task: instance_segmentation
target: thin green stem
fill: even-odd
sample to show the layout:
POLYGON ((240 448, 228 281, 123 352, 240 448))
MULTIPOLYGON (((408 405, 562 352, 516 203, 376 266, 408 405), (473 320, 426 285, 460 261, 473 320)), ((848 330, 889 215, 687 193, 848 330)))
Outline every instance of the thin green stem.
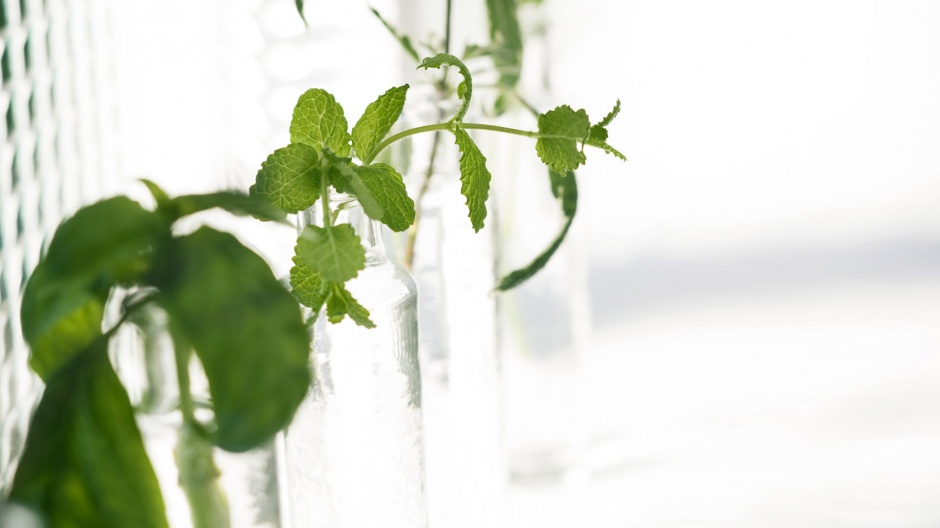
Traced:
POLYGON ((368 156, 363 160, 365 164, 370 164, 380 152, 392 144, 408 137, 422 133, 449 130, 456 128, 461 128, 467 130, 481 130, 504 133, 514 135, 532 138, 563 138, 570 139, 565 136, 541 134, 537 132, 522 130, 494 125, 474 123, 453 123, 449 122, 422 126, 408 129, 388 137, 376 146, 368 156))
POLYGON ((421 205, 426 194, 430 186, 430 182, 433 175, 435 162, 441 135, 440 131, 435 133, 430 157, 424 180, 417 196, 415 220, 410 228, 404 257, 405 265, 408 270, 412 269, 414 258, 414 252, 422 210, 421 205))
POLYGON ((227 499, 218 482, 220 473, 214 461, 214 446, 202 436, 202 428, 195 416, 195 406, 191 392, 189 373, 189 361, 192 351, 188 344, 172 331, 180 398, 179 404, 183 419, 175 452, 175 457, 179 472, 179 484, 187 498, 190 508, 193 528, 229 528, 230 522, 227 499))
POLYGON ((445 27, 445 38, 444 45, 445 53, 450 54, 450 48, 452 28, 452 0, 447 0, 446 4, 445 27))
POLYGON ((321 159, 321 176, 320 180, 321 194, 321 200, 323 216, 323 227, 328 230, 331 226, 331 221, 329 205, 329 170, 328 172, 329 162, 324 155, 321 159))

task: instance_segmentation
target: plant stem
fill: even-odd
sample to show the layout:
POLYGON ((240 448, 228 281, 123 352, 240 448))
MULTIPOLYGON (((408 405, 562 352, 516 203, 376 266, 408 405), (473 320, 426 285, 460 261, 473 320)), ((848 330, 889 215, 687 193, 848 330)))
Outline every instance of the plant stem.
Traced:
POLYGON ((453 123, 449 122, 422 126, 408 129, 393 135, 387 138, 374 148, 364 161, 365 165, 371 163, 378 154, 390 145, 398 141, 414 135, 422 133, 449 130, 456 128, 461 128, 467 130, 482 130, 505 133, 520 136, 532 138, 552 138, 571 139, 566 136, 541 134, 537 132, 522 130, 494 125, 475 123, 453 123))
POLYGON ((191 348, 172 331, 180 396, 180 409, 184 418, 175 452, 175 457, 179 472, 179 483, 187 498, 194 528, 228 528, 230 523, 227 499, 218 484, 219 471, 213 459, 214 446, 201 436, 201 427, 195 419, 195 406, 191 393, 188 367, 191 348))
POLYGON ((328 172, 329 162, 324 155, 321 159, 321 176, 320 180, 321 192, 321 198, 323 218, 323 227, 328 230, 331 226, 332 222, 331 221, 329 203, 329 170, 328 172))
POLYGON ((430 181, 434 172, 434 168, 441 132, 437 131, 434 136, 431 153, 424 180, 417 196, 415 219, 410 229, 404 256, 406 269, 411 270, 413 266, 414 256, 414 252, 418 231, 419 222, 421 217, 421 204, 430 186, 430 181))
POLYGON ((444 43, 445 53, 449 54, 450 52, 451 35, 452 25, 452 0, 447 0, 446 4, 445 27, 445 39, 444 43))

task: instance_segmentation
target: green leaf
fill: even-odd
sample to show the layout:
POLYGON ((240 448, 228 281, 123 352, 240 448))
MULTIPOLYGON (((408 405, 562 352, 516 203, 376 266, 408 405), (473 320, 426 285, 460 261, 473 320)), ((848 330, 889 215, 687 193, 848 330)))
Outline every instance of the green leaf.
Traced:
POLYGON ((93 277, 112 283, 136 280, 147 267, 150 260, 147 251, 161 236, 168 234, 168 227, 160 216, 144 209, 136 202, 125 197, 120 196, 103 200, 81 209, 72 217, 59 226, 50 245, 45 260, 56 277, 93 277))
POLYGON ((357 157, 361 160, 366 160, 376 146, 388 133, 391 128, 401 115, 409 86, 407 84, 402 86, 389 89, 375 101, 369 104, 361 117, 352 130, 352 144, 357 157))
POLYGON ((350 158, 337 156, 328 149, 324 149, 322 154, 330 162, 328 171, 330 182, 338 193, 351 193, 356 195, 364 209, 373 211, 380 217, 383 213, 383 209, 365 186, 356 172, 357 167, 350 158))
POLYGON ((417 62, 420 62, 420 55, 412 44, 410 38, 406 35, 402 34, 393 26, 374 8, 370 8, 372 12, 381 22, 393 37, 400 43, 407 54, 417 62))
POLYGON ((294 296, 304 305, 310 308, 316 314, 321 309, 329 294, 328 284, 324 282, 319 273, 315 271, 302 259, 296 255, 292 258, 294 265, 290 271, 290 282, 294 296))
POLYGON ((114 285, 137 281, 150 266, 152 248, 169 234, 169 226, 158 214, 144 210, 138 203, 124 197, 116 197, 101 201, 81 209, 60 225, 53 238, 46 255, 34 271, 24 291, 20 314, 23 334, 31 348, 31 366, 45 380, 61 365, 101 333, 101 315, 109 291, 114 285))
POLYGON ((497 284, 496 291, 507 291, 520 285, 532 277, 546 265, 560 247, 569 231, 575 216, 577 205, 577 189, 575 173, 569 171, 563 176, 553 172, 550 175, 553 193, 557 197, 561 198, 563 210, 567 218, 561 231, 552 242, 549 247, 540 254, 530 263, 526 266, 508 274, 497 284))
POLYGON ((185 195, 171 199, 162 209, 166 211, 173 217, 177 218, 215 208, 219 208, 237 216, 250 216, 263 221, 275 221, 287 224, 284 211, 261 198, 260 196, 251 196, 238 192, 226 191, 207 194, 185 195))
POLYGON ((296 257, 320 274, 325 281, 343 283, 357 276, 359 271, 365 268, 365 251, 352 226, 348 224, 341 224, 335 226, 323 227, 308 225, 299 236, 295 250, 296 257))
POLYGON ((151 194, 154 198, 158 206, 161 206, 169 201, 170 199, 167 193, 158 185, 154 182, 148 179, 139 179, 148 189, 151 194))
POLYGON ((342 108, 331 94, 321 89, 309 89, 299 99, 294 109, 290 126, 291 143, 303 143, 319 151, 324 147, 328 147, 337 155, 345 157, 350 155, 350 145, 351 137, 348 131, 348 125, 342 108))
POLYGON ((621 109, 621 102, 618 98, 614 107, 598 124, 594 125, 594 127, 605 128, 610 125, 613 120, 619 113, 621 109))
POLYGON ((536 150, 539 156, 548 167, 556 172, 563 173, 575 169, 586 160, 584 153, 578 149, 577 142, 587 140, 590 132, 590 122, 586 113, 583 109, 576 112, 569 106, 563 105, 538 116, 538 131, 541 136, 536 143, 536 150))
POLYGON ((304 0, 295 0, 295 6, 298 13, 306 27, 307 21, 304 14, 304 0))
POLYGON ((563 213, 567 217, 573 217, 576 212, 578 194, 576 181, 574 172, 570 171, 564 174, 560 174, 553 171, 549 171, 549 176, 551 189, 554 196, 561 200, 563 213))
POLYGON ((394 231, 399 232, 404 231, 413 224, 415 217, 415 205, 412 199, 408 196, 402 177, 392 166, 380 163, 367 166, 357 166, 353 167, 356 177, 349 181, 356 195, 359 196, 364 212, 371 218, 381 221, 394 231), (368 194, 373 200, 363 201, 361 196, 368 194))
POLYGON ((603 149, 606 153, 611 154, 620 159, 626 161, 626 157, 607 143, 608 133, 606 128, 620 112, 621 104, 620 100, 618 99, 615 106, 607 116, 598 123, 591 127, 589 136, 585 142, 588 145, 603 149))
POLYGON ((102 334, 102 322, 107 293, 102 291, 93 292, 88 284, 60 279, 47 280, 47 266, 41 265, 35 269, 25 292, 21 308, 21 319, 24 336, 30 344, 30 366, 42 379, 47 379, 52 375, 76 353, 84 348, 102 334))
POLYGON ((457 67, 464 80, 458 86, 457 93, 462 102, 455 115, 448 120, 450 122, 461 122, 463 118, 468 111, 473 88, 471 75, 468 69, 464 63, 452 55, 441 53, 433 57, 425 58, 417 67, 426 69, 433 68, 438 69, 445 65, 457 67))
POLYGON ((257 175, 255 184, 250 187, 249 192, 251 196, 259 198, 287 213, 295 213, 306 209, 316 203, 320 193, 320 177, 318 149, 302 143, 293 143, 285 147, 276 150, 267 157, 257 175))
POLYGON ((239 452, 259 446, 288 424, 311 384, 308 366, 309 340, 297 302, 275 277, 263 259, 243 245, 232 235, 204 227, 189 235, 174 239, 156 259, 151 281, 162 292, 157 299, 170 316, 172 331, 192 345, 203 366, 209 384, 216 424, 213 442, 223 449, 239 452))
POLYGON ((10 500, 34 508, 43 514, 49 528, 97 527, 102 528, 167 528, 164 505, 155 474, 143 445, 128 397, 107 359, 107 340, 101 338, 70 360, 69 364, 49 379, 39 405, 32 419, 25 449, 14 479, 10 500))
POLYGON ((330 323, 337 324, 347 315, 358 325, 367 328, 374 328, 375 324, 370 319, 368 310, 361 306, 358 302, 342 284, 335 283, 331 283, 329 299, 327 301, 327 315, 330 323))
POLYGON ((523 50, 523 40, 517 14, 516 0, 487 0, 490 38, 501 47, 501 52, 493 54, 494 63, 500 74, 500 84, 509 88, 513 87, 519 82, 523 50))
POLYGON ((459 162, 461 175, 461 193, 465 196, 472 227, 478 232, 484 225, 484 220, 487 215, 486 202, 489 190, 491 175, 485 164, 486 160, 466 131, 457 127, 454 131, 457 144, 462 154, 459 162))

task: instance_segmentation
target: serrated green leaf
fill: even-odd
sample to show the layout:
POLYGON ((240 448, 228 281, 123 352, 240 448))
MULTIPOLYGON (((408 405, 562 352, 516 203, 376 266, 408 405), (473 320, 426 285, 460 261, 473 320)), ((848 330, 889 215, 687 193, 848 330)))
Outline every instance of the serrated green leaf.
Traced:
POLYGON ((587 145, 602 149, 607 153, 612 155, 624 161, 628 161, 627 160, 626 156, 621 153, 614 148, 605 141, 592 138, 590 138, 584 143, 587 145))
POLYGON ((203 366, 209 386, 216 425, 212 441, 223 449, 239 452, 254 448, 271 439, 275 433, 287 425, 309 388, 310 374, 307 367, 309 340, 298 303, 276 278, 262 258, 244 246, 232 235, 203 227, 189 235, 174 239, 156 258, 150 282, 160 290, 158 300, 170 317, 172 332, 191 344, 203 366))
POLYGON ((80 527, 123 528, 131 526, 145 528, 167 528, 164 504, 158 483, 137 428, 129 398, 108 361, 106 339, 99 339, 71 359, 68 364, 49 379, 39 405, 32 419, 25 449, 14 479, 10 500, 33 508, 44 515, 47 528, 76 528, 80 527))
POLYGON ((319 312, 329 294, 329 290, 319 273, 315 271, 301 259, 295 255, 292 259, 294 264, 290 271, 290 282, 294 296, 304 305, 310 308, 314 314, 319 312))
POLYGON ((342 284, 335 283, 331 283, 329 299, 327 301, 327 314, 329 322, 335 324, 340 323, 347 314, 357 325, 367 328, 374 328, 375 324, 370 319, 368 310, 361 305, 342 284))
POLYGON ((536 143, 536 151, 543 162, 551 169, 557 172, 562 173, 575 169, 586 160, 584 153, 578 149, 577 142, 587 140, 590 132, 590 122, 586 113, 583 109, 576 112, 569 106, 563 105, 538 116, 538 131, 541 136, 536 143))
POLYGON ((324 280, 330 282, 343 283, 357 276, 359 271, 365 268, 365 251, 352 226, 344 224, 325 227, 309 225, 305 227, 298 239, 295 249, 295 255, 313 270, 319 273, 324 280))
POLYGON ((593 125, 590 130, 589 137, 586 143, 595 142, 605 142, 608 136, 608 131, 600 125, 593 125))
POLYGON ((346 157, 350 155, 350 145, 351 137, 348 131, 348 124, 344 115, 343 109, 331 94, 321 89, 310 89, 301 95, 294 109, 290 126, 291 143, 302 143, 320 151, 326 146, 339 156, 346 157))
POLYGON ((278 207, 273 205, 258 195, 252 196, 232 191, 222 191, 216 193, 179 196, 170 200, 161 208, 176 218, 215 208, 219 208, 237 216, 250 216, 263 221, 274 221, 286 223, 286 216, 284 211, 278 207))
POLYGON ((500 74, 500 84, 510 88, 514 87, 519 81, 522 61, 523 41, 517 14, 516 0, 486 0, 488 14, 490 38, 499 45, 502 51, 493 54, 494 63, 500 74))
POLYGON ((471 74, 464 63, 452 55, 441 53, 433 57, 429 57, 422 60, 418 67, 426 69, 433 68, 438 69, 446 65, 457 67, 460 73, 463 78, 463 82, 458 85, 458 97, 463 101, 455 114, 447 121, 460 123, 468 110, 473 89, 471 74))
POLYGON ((621 102, 618 98, 613 109, 598 123, 594 126, 605 128, 610 125, 613 120, 619 113, 621 109, 621 102))
POLYGON ((402 86, 389 89, 375 101, 369 104, 361 117, 352 130, 352 144, 357 157, 364 161, 368 159, 376 145, 384 138, 401 115, 409 86, 407 84, 402 86))
POLYGON ((381 22, 393 37, 400 43, 407 54, 417 62, 420 62, 420 56, 408 36, 401 33, 393 26, 374 8, 370 8, 372 12, 381 22))
POLYGON ((567 235, 573 222, 577 207, 577 198, 578 194, 575 173, 569 171, 563 176, 553 172, 550 173, 553 194, 561 199, 563 211, 566 217, 566 221, 560 232, 548 247, 526 266, 507 274, 498 284, 495 290, 506 291, 515 288, 531 278, 547 264, 560 247, 567 235))
POLYGON ((359 196, 364 212, 371 218, 381 221, 394 231, 399 232, 406 230, 412 225, 415 219, 415 205, 412 199, 408 196, 402 177, 392 166, 380 163, 367 166, 357 166, 353 167, 356 177, 350 180, 354 193, 359 196), (373 199, 367 202, 361 200, 361 196, 367 194, 373 199))
POLYGON ((286 213, 295 213, 306 209, 313 205, 320 196, 320 172, 318 150, 302 143, 293 143, 285 147, 276 150, 266 158, 257 174, 255 183, 249 189, 250 195, 263 200, 286 213))
POLYGON ((355 169, 359 167, 353 163, 351 159, 337 156, 328 149, 324 149, 322 153, 329 162, 329 173, 330 181, 336 191, 342 193, 350 193, 357 197, 364 210, 373 211, 376 215, 381 216, 384 210, 377 200, 373 197, 371 192, 364 184, 355 169))
POLYGON ((125 197, 116 197, 103 200, 81 209, 58 227, 46 255, 34 271, 25 289, 21 306, 21 324, 24 336, 31 347, 31 366, 44 379, 101 333, 101 316, 108 292, 114 285, 136 281, 150 267, 152 248, 169 234, 169 226, 160 215, 143 209, 139 204, 125 197))
POLYGON ((621 104, 620 100, 618 99, 613 109, 598 123, 591 127, 589 136, 584 143, 588 145, 603 149, 607 153, 612 155, 626 162, 626 157, 607 143, 608 133, 606 128, 620 112, 621 104))
POLYGON ((457 127, 453 132, 456 138, 456 142, 462 154, 459 162, 461 175, 461 193, 465 196, 473 229, 478 232, 484 225, 484 220, 487 215, 486 203, 490 185, 491 175, 485 165, 486 160, 466 131, 457 127))

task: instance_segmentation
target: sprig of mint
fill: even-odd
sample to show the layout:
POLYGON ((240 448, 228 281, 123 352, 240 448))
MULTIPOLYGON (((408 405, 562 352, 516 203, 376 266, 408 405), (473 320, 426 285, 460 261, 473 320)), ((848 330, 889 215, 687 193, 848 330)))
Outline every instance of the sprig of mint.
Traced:
POLYGON ((478 231, 484 226, 491 176, 485 157, 467 131, 480 130, 536 138, 536 153, 551 171, 552 191, 562 203, 567 223, 554 243, 525 268, 512 273, 498 283, 497 290, 505 290, 521 284, 545 265, 566 235, 576 210, 577 189, 573 170, 586 162, 585 146, 595 146, 613 154, 620 154, 607 144, 607 128, 620 106, 592 127, 586 112, 563 105, 540 115, 536 132, 464 121, 473 95, 472 76, 464 63, 452 55, 440 54, 420 61, 419 68, 434 69, 450 66, 457 68, 462 78, 455 93, 462 103, 454 115, 441 122, 414 127, 389 135, 405 107, 408 85, 391 88, 369 105, 349 134, 344 111, 334 96, 321 89, 311 89, 301 95, 293 112, 290 145, 272 152, 264 162, 249 193, 290 214, 321 204, 323 226, 306 226, 297 239, 290 282, 296 297, 317 314, 325 305, 329 322, 341 322, 347 315, 360 326, 373 327, 367 307, 362 307, 345 288, 345 283, 355 278, 366 264, 360 239, 348 225, 331 225, 330 192, 348 193, 358 198, 366 215, 387 225, 392 231, 404 231, 415 221, 415 203, 407 196, 402 177, 392 165, 372 162, 385 148, 415 134, 446 131, 453 134, 460 153, 461 192, 466 200, 471 227, 478 231))
POLYGON ((123 324, 136 324, 134 314, 157 307, 166 313, 176 350, 183 430, 178 451, 187 455, 180 459, 180 484, 192 499, 193 524, 200 528, 224 528, 227 515, 218 494, 212 454, 213 445, 235 453, 258 447, 287 425, 312 382, 308 368, 309 338, 298 304, 273 275, 266 262, 231 235, 205 227, 177 237, 172 228, 180 218, 211 208, 283 223, 283 212, 263 201, 236 192, 170 197, 152 182, 145 182, 158 204, 153 211, 126 197, 109 198, 83 208, 59 226, 46 253, 27 282, 21 308, 21 327, 31 349, 30 365, 47 385, 30 426, 23 457, 15 475, 10 499, 42 513, 49 528, 80 526, 167 528, 163 499, 134 418, 133 407, 108 358, 108 341, 123 324), (199 359, 208 381, 213 419, 209 424, 195 418, 187 371, 190 354, 199 359), (117 287, 143 291, 114 326, 104 330, 104 305, 117 287))

